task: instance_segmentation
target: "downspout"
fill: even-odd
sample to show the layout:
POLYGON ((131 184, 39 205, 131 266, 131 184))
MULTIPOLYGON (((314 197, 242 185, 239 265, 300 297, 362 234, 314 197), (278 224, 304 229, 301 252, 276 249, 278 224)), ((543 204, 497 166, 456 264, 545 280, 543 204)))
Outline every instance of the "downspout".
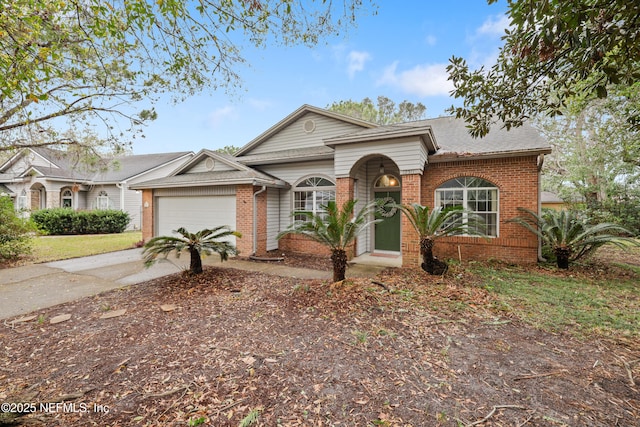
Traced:
POLYGON ((116 187, 120 189, 120 211, 125 211, 124 208, 124 201, 125 197, 124 196, 124 192, 126 181, 122 181, 124 182, 116 183, 116 187))
MULTIPOLYGON (((541 195, 542 192, 541 171, 544 163, 544 154, 540 154, 537 160, 538 182, 537 211, 539 218, 542 214, 541 195)), ((538 244, 538 262, 545 262, 548 260, 542 256, 542 241, 539 237, 537 238, 538 244)))
POLYGON ((266 191, 267 188, 264 184, 261 189, 253 194, 253 251, 252 255, 256 256, 257 246, 257 196, 262 193, 266 191))

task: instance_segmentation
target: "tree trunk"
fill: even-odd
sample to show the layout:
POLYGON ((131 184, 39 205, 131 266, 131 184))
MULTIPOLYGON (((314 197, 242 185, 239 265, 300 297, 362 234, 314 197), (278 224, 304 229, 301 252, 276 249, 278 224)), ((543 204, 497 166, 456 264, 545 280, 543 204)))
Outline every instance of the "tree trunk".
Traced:
POLYGON ((561 269, 568 269, 569 267, 569 262, 571 254, 570 250, 566 248, 556 248, 555 247, 554 252, 556 256, 557 263, 557 267, 561 269))
POLYGON ((423 261, 421 265, 422 269, 428 273, 432 275, 441 275, 445 273, 448 269, 448 265, 444 262, 437 259, 433 256, 433 248, 435 244, 434 240, 430 239, 422 239, 420 245, 420 249, 423 261))
POLYGON ((332 252, 331 258, 333 265, 333 281, 336 282, 344 280, 347 266, 347 255, 345 250, 341 249, 333 249, 332 252))
POLYGON ((202 261, 201 259, 200 252, 195 248, 189 248, 190 256, 190 273, 195 275, 203 273, 202 261))

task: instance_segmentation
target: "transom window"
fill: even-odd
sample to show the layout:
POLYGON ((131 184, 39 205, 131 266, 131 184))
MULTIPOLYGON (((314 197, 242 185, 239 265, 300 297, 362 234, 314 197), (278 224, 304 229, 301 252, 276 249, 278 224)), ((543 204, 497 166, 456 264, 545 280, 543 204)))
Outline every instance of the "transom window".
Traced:
MULTIPOLYGON (((461 206, 478 217, 485 227, 483 231, 486 235, 496 237, 498 234, 498 188, 490 182, 481 178, 473 177, 461 177, 444 182, 435 192, 435 205, 444 207, 461 206)), ((463 221, 466 222, 467 218, 466 212, 463 216, 463 221)))
POLYGON ((374 184, 374 188, 397 188, 401 185, 400 184, 399 180, 395 176, 387 174, 381 176, 376 180, 374 184))
MULTIPOLYGON (((310 177, 300 182, 294 189, 294 211, 300 211, 318 214, 325 212, 324 206, 331 201, 335 201, 335 184, 326 178, 320 177, 310 177)), ((295 215, 294 221, 302 221, 306 220, 306 215, 295 215)))
POLYGON ((62 196, 62 202, 61 206, 64 208, 72 208, 73 204, 73 195, 72 191, 67 189, 63 191, 62 196))

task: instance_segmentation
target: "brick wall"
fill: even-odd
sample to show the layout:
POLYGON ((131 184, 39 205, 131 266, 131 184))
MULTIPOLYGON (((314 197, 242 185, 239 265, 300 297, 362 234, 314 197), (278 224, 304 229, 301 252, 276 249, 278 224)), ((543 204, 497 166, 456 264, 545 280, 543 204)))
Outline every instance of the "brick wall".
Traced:
MULTIPOLYGON (((263 191, 255 197, 256 206, 257 212, 256 217, 257 223, 256 227, 257 241, 256 251, 255 255, 260 256, 266 255, 267 249, 267 191, 263 191)), ((259 187, 254 187, 253 190, 255 194, 263 188, 259 187)))
POLYGON ((289 234, 279 240, 278 245, 279 250, 304 253, 321 256, 330 256, 331 254, 330 250, 325 246, 308 238, 307 236, 289 234))
POLYGON ((457 258, 461 256, 463 261, 496 259, 520 263, 536 263, 538 243, 535 236, 520 226, 506 221, 521 214, 517 208, 523 207, 537 212, 538 186, 537 156, 532 156, 510 158, 439 163, 433 163, 428 165, 422 178, 422 204, 433 208, 436 188, 448 180, 462 176, 473 176, 485 179, 495 184, 499 190, 499 236, 488 240, 468 237, 459 237, 443 238, 436 243, 434 253, 441 258, 457 258))
POLYGON ((253 197, 254 189, 253 185, 247 184, 245 185, 236 185, 236 231, 242 232, 242 237, 236 240, 236 245, 242 256, 248 256, 253 254, 253 197))
MULTIPOLYGON (((401 226, 402 234, 401 238, 402 246, 402 256, 403 266, 408 267, 412 267, 420 264, 419 243, 419 238, 414 228, 408 220, 404 213, 401 218, 401 226)), ((414 203, 421 203, 421 198, 423 182, 421 175, 414 174, 402 175, 401 204, 410 205, 414 203)))
POLYGON ((154 233, 154 217, 153 190, 149 189, 144 189, 146 190, 142 190, 142 239, 146 242, 152 238, 154 233))

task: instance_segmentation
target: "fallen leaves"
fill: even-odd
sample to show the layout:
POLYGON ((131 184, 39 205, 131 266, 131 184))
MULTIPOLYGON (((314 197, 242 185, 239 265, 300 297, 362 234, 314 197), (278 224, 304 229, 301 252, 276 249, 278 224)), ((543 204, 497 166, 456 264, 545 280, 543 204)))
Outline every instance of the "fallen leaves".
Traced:
POLYGON ((94 387, 77 401, 105 405, 112 409, 106 414, 57 413, 44 416, 44 424, 72 426, 97 425, 184 425, 202 419, 208 425, 237 427, 241 423, 258 426, 370 425, 395 426, 448 425, 459 419, 468 424, 518 425, 526 421, 543 425, 545 416, 570 425, 632 423, 640 413, 638 398, 628 380, 638 377, 639 348, 632 343, 617 348, 605 343, 582 343, 533 330, 490 310, 491 297, 484 289, 473 287, 473 277, 454 275, 434 278, 418 270, 398 269, 385 271, 375 279, 386 286, 375 285, 370 279, 353 279, 335 283, 284 278, 221 268, 208 268, 201 277, 173 276, 42 311, 42 319, 60 313, 72 314, 72 320, 55 325, 33 319, 8 323, 0 333, 0 396, 9 399, 28 389, 36 394, 53 396, 94 387), (100 319, 105 307, 119 307, 106 313, 124 312, 107 320, 100 319), (507 408, 505 402, 527 409, 507 408))

